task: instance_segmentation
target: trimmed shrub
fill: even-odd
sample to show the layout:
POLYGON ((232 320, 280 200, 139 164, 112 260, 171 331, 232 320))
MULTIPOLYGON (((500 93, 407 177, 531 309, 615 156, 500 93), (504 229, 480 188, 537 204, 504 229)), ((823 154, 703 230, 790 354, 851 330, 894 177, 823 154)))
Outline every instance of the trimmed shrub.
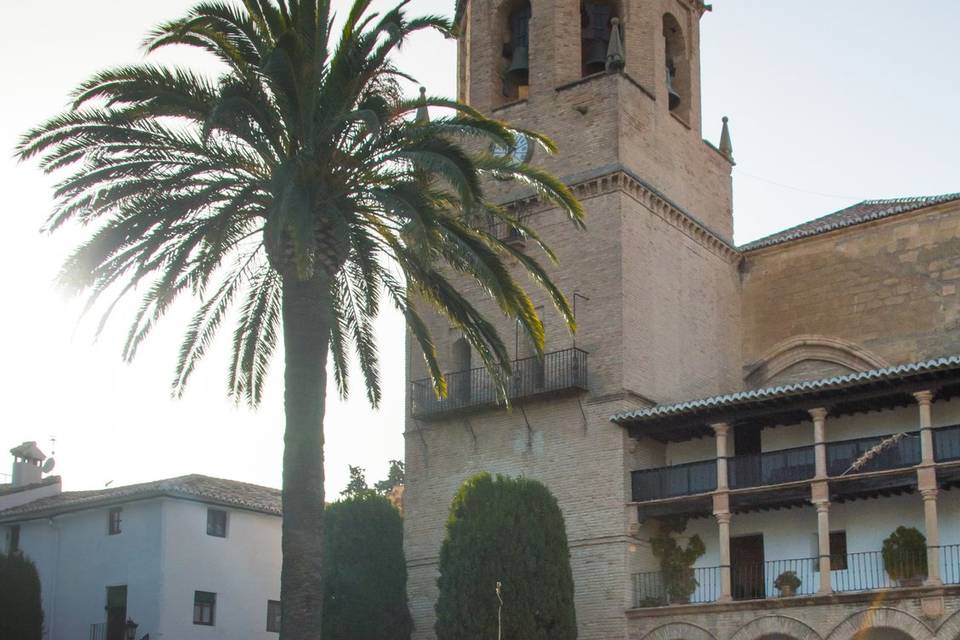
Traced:
POLYGON ((401 515, 387 497, 363 493, 329 505, 326 510, 325 539, 325 589, 322 636, 325 640, 408 640, 412 629, 412 620, 407 607, 406 594, 406 568, 402 545, 403 536, 401 515))
POLYGON ((439 597, 436 606, 437 619, 435 627, 438 640, 461 640, 494 639, 498 637, 498 601, 497 582, 502 584, 502 638, 529 640, 572 640, 577 636, 573 582, 564 520, 555 498, 543 484, 529 479, 495 476, 484 473, 467 480, 459 490, 452 503, 440 556, 439 597))
POLYGON ((8 555, 0 554, 0 638, 7 640, 40 640, 42 636, 44 615, 42 608, 40 580, 33 562, 19 553, 8 555))

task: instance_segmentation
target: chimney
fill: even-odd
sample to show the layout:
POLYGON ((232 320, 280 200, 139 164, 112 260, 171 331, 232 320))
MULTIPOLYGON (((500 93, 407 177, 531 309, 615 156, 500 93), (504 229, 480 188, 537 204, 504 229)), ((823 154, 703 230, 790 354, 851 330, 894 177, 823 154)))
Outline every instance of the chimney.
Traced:
POLYGON ((12 483, 14 487, 20 487, 40 482, 42 478, 42 463, 47 457, 37 446, 36 441, 29 441, 9 450, 14 457, 12 472, 12 483))

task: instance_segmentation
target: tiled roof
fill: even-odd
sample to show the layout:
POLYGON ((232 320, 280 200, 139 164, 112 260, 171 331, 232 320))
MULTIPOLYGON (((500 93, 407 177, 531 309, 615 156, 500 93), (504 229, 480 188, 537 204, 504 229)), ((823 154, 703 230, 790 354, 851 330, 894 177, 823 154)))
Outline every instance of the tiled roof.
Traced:
POLYGON ((0 484, 0 496, 4 496, 35 489, 62 482, 60 476, 49 476, 38 482, 19 486, 14 486, 12 483, 0 484))
POLYGON ((99 490, 64 492, 56 496, 44 498, 0 512, 0 521, 8 521, 52 515, 67 511, 73 511, 105 505, 164 496, 191 499, 281 516, 281 491, 277 489, 247 483, 193 474, 174 478, 99 490))
POLYGON ((619 413, 612 416, 611 420, 616 423, 627 423, 649 419, 677 415, 704 409, 714 409, 811 391, 816 391, 840 388, 859 383, 899 378, 910 374, 960 368, 960 356, 951 356, 918 362, 784 385, 762 388, 670 404, 665 404, 619 413))
POLYGON ((737 247, 742 251, 749 251, 819 234, 939 204, 960 200, 960 192, 942 195, 891 199, 867 200, 838 211, 737 247))

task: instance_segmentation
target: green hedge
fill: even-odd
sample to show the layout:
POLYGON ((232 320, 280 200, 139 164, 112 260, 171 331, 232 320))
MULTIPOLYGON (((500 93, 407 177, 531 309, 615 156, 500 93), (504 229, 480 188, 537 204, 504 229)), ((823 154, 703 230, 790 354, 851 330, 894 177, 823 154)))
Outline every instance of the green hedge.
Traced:
POLYGON ((40 580, 33 562, 19 553, 8 555, 0 554, 0 637, 4 640, 40 640, 42 636, 44 615, 42 609, 40 580))
POLYGON ((326 510, 325 539, 325 592, 322 636, 324 640, 408 640, 413 625, 406 603, 406 568, 402 545, 403 535, 401 515, 385 496, 365 494, 343 500, 329 505, 326 510))
POLYGON ((497 582, 502 583, 502 637, 506 640, 571 640, 577 637, 573 582, 564 522, 556 500, 545 486, 533 480, 481 474, 466 481, 457 494, 452 504, 440 557, 439 599, 436 605, 437 619, 435 629, 439 640, 496 640, 498 628, 497 582))

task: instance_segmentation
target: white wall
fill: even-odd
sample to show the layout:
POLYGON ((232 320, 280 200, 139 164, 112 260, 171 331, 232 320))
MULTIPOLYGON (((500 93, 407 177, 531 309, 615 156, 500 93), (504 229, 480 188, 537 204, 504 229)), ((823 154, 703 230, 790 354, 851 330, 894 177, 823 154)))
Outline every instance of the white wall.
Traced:
POLYGON ((280 539, 281 521, 279 517, 259 513, 228 509, 228 527, 226 539, 206 535, 207 504, 182 500, 167 500, 164 504, 163 533, 164 545, 161 637, 178 640, 184 638, 235 640, 239 638, 246 640, 276 638, 279 634, 266 631, 267 600, 279 600, 281 556, 280 539), (215 625, 211 627, 192 624, 194 591, 212 591, 217 594, 215 625))
MULTIPOLYGON (((922 499, 919 494, 913 494, 832 504, 829 513, 831 531, 846 531, 848 554, 880 551, 884 539, 899 526, 915 527, 922 532, 924 528, 922 499)), ((731 537, 762 534, 764 542, 764 559, 768 561, 813 558, 817 557, 816 538, 817 518, 815 509, 810 506, 775 511, 733 514, 731 521, 731 537)), ((941 545, 960 545, 960 490, 941 491, 938 502, 941 545)), ((698 534, 705 541, 706 553, 694 564, 696 568, 719 567, 720 560, 717 524, 713 518, 699 518, 689 521, 684 536, 698 534)), ((805 584, 800 588, 805 592, 816 590, 817 584, 805 584)), ((767 585, 771 596, 776 592, 772 585, 767 585)), ((835 570, 834 581, 842 579, 835 570)), ((818 579, 818 575, 811 572, 809 577, 818 579)))
POLYGON ((278 634, 265 632, 267 600, 279 600, 280 556, 280 517, 220 507, 228 512, 228 531, 226 539, 206 535, 206 504, 179 499, 161 498, 123 504, 121 534, 107 535, 108 508, 104 507, 21 523, 20 547, 24 554, 34 560, 40 576, 47 631, 46 640, 72 640, 88 638, 91 624, 105 622, 106 586, 127 585, 127 614, 139 624, 138 636, 149 633, 152 639, 193 640, 221 638, 225 640, 276 638, 278 634), (193 624, 193 598, 197 590, 217 593, 216 624, 212 627, 193 624))
POLYGON ((122 533, 108 536, 108 508, 94 509, 21 523, 20 546, 24 554, 35 561, 40 576, 47 637, 53 640, 70 640, 89 637, 90 625, 105 621, 106 586, 128 585, 127 606, 128 616, 139 622, 141 632, 149 633, 158 627, 158 613, 155 594, 160 580, 160 509, 158 500, 123 504, 122 533))

